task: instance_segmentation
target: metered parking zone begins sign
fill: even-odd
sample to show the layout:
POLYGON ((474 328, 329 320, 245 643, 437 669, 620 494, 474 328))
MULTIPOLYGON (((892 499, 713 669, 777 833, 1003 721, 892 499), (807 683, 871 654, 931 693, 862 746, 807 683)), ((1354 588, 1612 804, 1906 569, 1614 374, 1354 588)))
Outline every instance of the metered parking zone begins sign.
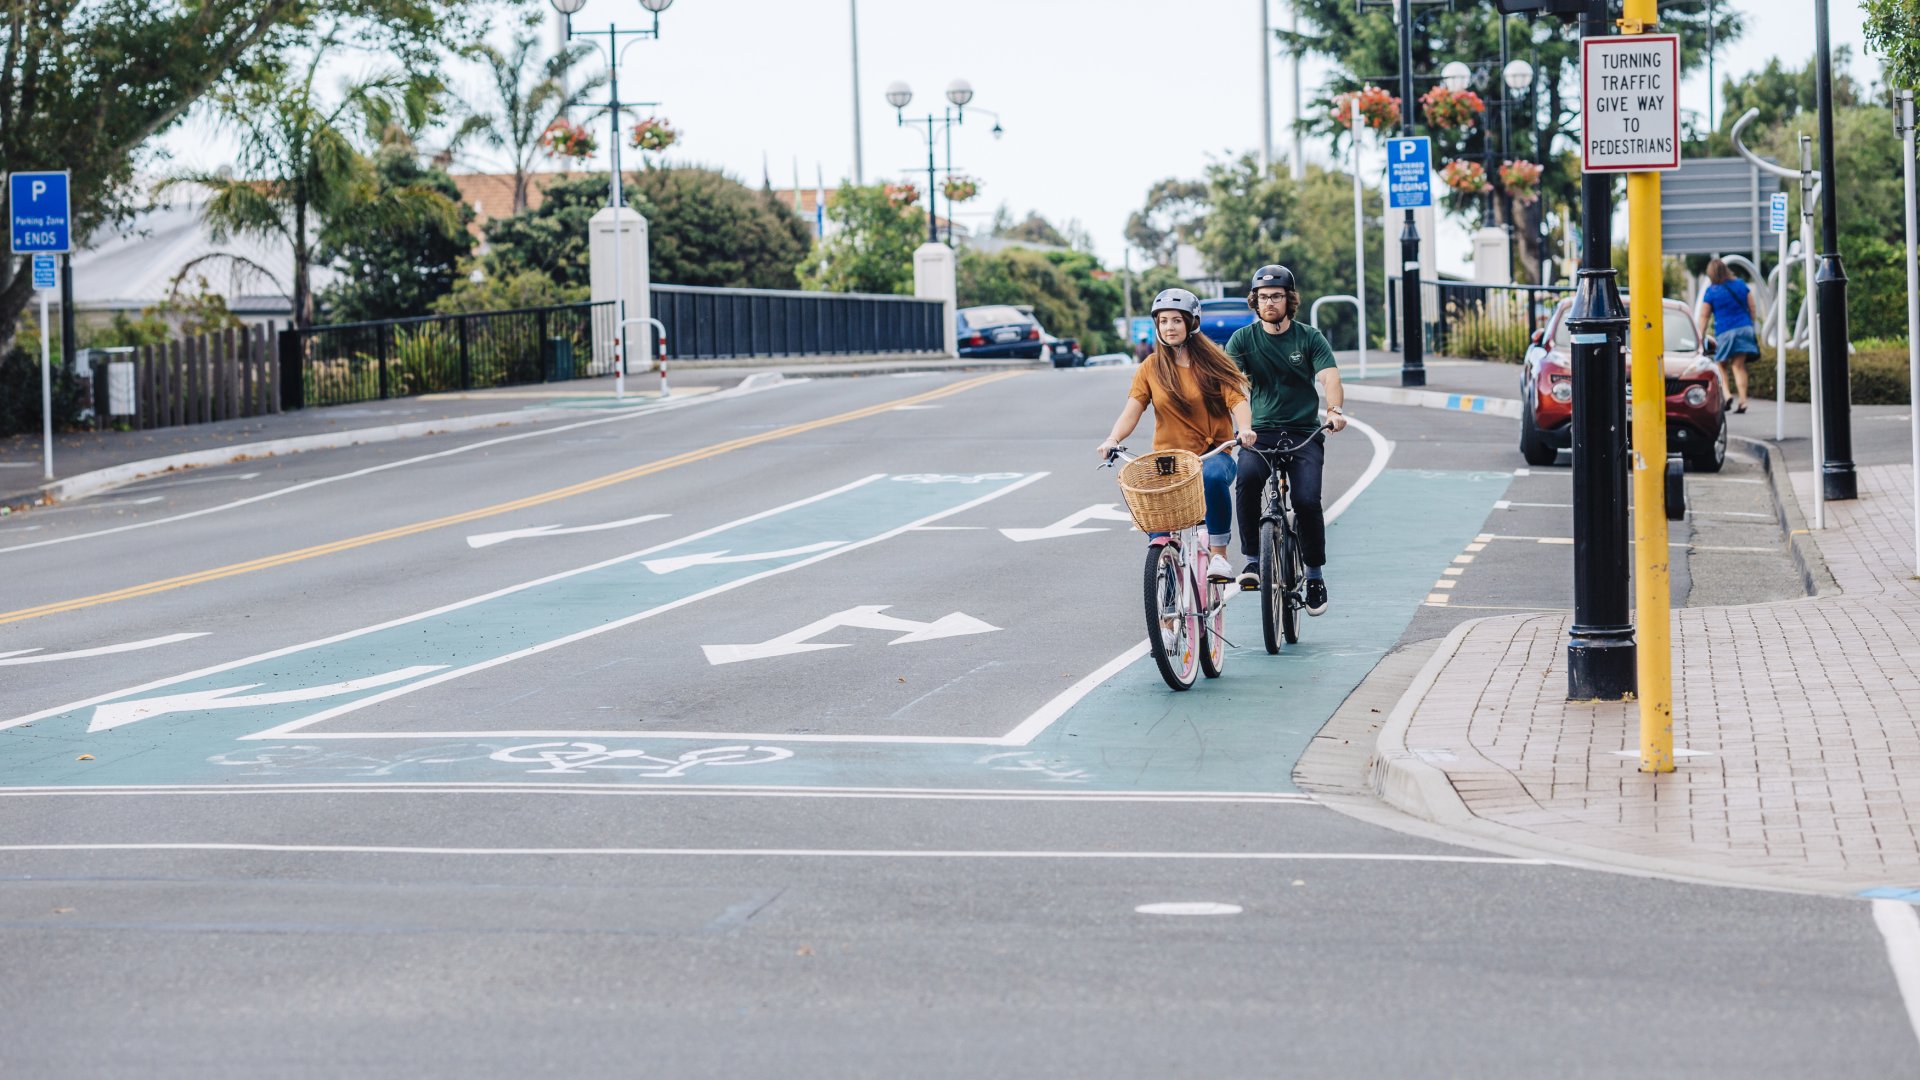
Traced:
POLYGON ((1680 168, 1678 37, 1671 34, 1583 39, 1582 47, 1583 130, 1582 165, 1586 171, 1650 171, 1680 168))

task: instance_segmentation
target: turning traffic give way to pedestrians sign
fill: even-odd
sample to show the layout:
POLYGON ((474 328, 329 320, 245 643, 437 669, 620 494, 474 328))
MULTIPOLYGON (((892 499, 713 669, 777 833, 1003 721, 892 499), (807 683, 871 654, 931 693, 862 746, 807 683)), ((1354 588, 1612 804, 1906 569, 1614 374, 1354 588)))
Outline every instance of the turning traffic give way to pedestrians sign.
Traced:
POLYGON ((1585 171, 1666 171, 1680 168, 1679 108, 1677 103, 1679 38, 1675 35, 1643 35, 1622 37, 1583 38, 1581 71, 1585 125, 1582 141, 1582 164, 1585 171))

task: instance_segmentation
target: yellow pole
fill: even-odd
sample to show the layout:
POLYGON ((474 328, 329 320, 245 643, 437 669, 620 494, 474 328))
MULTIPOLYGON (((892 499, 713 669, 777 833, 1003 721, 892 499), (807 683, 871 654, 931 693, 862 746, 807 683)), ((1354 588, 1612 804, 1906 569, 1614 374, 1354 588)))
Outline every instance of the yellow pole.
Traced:
MULTIPOLYGON (((1663 358, 1664 326, 1661 222, 1660 218, 1661 174, 1656 171, 1637 171, 1628 174, 1630 330, 1632 405, 1632 471, 1637 644, 1637 688, 1642 772, 1665 773, 1674 770, 1671 674, 1669 548, 1664 503, 1664 481, 1667 447, 1663 358)), ((1657 21, 1656 0, 1625 0, 1621 28, 1627 35, 1648 32, 1657 21)))

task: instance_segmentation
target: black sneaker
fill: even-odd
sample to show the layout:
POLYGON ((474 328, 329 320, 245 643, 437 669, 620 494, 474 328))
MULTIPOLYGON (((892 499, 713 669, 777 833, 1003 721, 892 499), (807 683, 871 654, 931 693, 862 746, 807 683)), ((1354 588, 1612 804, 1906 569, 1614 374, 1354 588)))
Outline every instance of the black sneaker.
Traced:
POLYGON ((1246 564, 1239 576, 1239 586, 1242 591, 1258 591, 1259 587, 1260 569, 1258 560, 1250 560, 1246 564))
POLYGON ((1306 583, 1306 597, 1307 613, 1311 616, 1318 616, 1324 613, 1329 605, 1328 590, 1324 579, 1309 579, 1306 583))

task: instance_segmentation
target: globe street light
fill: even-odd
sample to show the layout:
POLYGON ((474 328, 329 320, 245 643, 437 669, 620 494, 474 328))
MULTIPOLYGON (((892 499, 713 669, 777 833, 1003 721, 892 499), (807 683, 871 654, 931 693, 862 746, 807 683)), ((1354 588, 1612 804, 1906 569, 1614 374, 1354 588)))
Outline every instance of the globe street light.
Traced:
POLYGON ((949 85, 944 93, 949 102, 957 108, 964 108, 971 100, 974 95, 972 87, 966 80, 956 78, 949 85))
POLYGON ((1503 81, 1510 91, 1517 92, 1529 88, 1533 82, 1534 72, 1532 65, 1524 59, 1516 59, 1506 65, 1503 71, 1503 81))
POLYGON ((1468 90, 1472 82, 1472 69, 1465 63, 1458 61, 1451 61, 1443 67, 1441 73, 1441 82, 1449 90, 1455 93, 1460 93, 1468 90))
POLYGON ((895 81, 886 88, 885 95, 886 99, 890 105, 898 110, 902 109, 911 102, 913 95, 911 88, 904 81, 895 81))
MULTIPOLYGON (((937 243, 939 238, 936 221, 937 197, 935 193, 936 171, 934 126, 937 120, 942 124, 946 138, 949 174, 951 170, 951 127, 964 122, 964 108, 972 99, 975 91, 966 80, 956 78, 946 87, 945 96, 951 107, 945 109, 938 115, 930 113, 925 117, 928 160, 927 218, 929 243, 937 243)), ((886 101, 896 109, 897 126, 908 126, 903 110, 913 99, 912 89, 904 81, 894 81, 885 90, 886 101)), ((911 122, 916 126, 922 121, 917 119, 911 122)), ((997 122, 994 134, 999 134, 997 122)), ((949 215, 951 223, 951 198, 949 215)))

